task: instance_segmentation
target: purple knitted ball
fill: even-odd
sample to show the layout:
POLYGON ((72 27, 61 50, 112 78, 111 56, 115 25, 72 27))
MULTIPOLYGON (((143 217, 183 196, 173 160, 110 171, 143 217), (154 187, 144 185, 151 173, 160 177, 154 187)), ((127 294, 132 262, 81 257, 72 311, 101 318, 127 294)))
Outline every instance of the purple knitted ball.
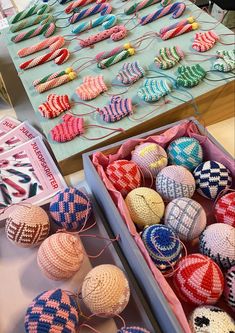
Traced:
POLYGON ((225 278, 225 287, 224 292, 225 298, 228 304, 232 309, 235 313, 235 266, 232 266, 227 272, 225 278))

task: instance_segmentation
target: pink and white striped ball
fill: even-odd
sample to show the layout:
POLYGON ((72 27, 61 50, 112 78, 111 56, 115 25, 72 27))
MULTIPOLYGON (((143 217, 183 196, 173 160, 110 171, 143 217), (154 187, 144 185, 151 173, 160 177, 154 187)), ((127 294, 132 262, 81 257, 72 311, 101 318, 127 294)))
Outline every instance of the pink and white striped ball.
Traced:
POLYGON ((217 202, 215 206, 215 217, 218 223, 225 223, 235 227, 235 192, 231 192, 231 193, 226 194, 220 198, 217 202))
POLYGON ((235 313, 235 266, 232 266, 227 272, 225 276, 225 286, 224 293, 226 301, 228 304, 232 309, 235 313))

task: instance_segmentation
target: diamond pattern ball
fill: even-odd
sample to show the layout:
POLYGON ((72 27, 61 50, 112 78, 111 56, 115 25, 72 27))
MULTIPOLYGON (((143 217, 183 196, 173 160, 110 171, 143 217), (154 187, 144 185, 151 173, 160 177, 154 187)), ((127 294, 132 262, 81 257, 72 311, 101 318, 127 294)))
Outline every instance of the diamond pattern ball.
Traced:
POLYGON ((173 200, 167 205, 165 213, 164 220, 165 225, 171 228, 178 236, 181 240, 186 241, 190 241, 198 237, 202 232, 205 229, 207 221, 206 214, 202 206, 197 202, 189 198, 179 198, 173 200))
POLYGON ((195 181, 191 173, 184 167, 175 165, 171 165, 166 167, 160 171, 156 178, 156 190, 162 197, 165 201, 170 201, 174 199, 183 197, 187 197, 191 198, 193 196, 195 189, 195 181))
POLYGON ((54 332, 73 333, 77 333, 78 322, 78 318, 77 305, 75 299, 64 291, 60 289, 57 289, 46 291, 38 295, 29 306, 26 313, 25 320, 25 333, 49 333, 54 332))
POLYGON ((222 223, 215 223, 208 226, 200 236, 200 240, 199 247, 202 254, 206 255, 216 262, 221 268, 227 269, 234 265, 235 265, 235 228, 229 225, 222 223))
POLYGON ((180 165, 186 168, 190 171, 192 171, 202 162, 203 158, 203 153, 202 148, 198 140, 188 137, 182 137, 180 138, 175 140, 170 143, 167 149, 168 158, 170 163, 176 165, 180 165))
POLYGON ((124 327, 120 329, 116 332, 119 333, 150 333, 149 331, 143 328, 139 327, 124 327))
POLYGON ((225 276, 225 286, 224 293, 226 301, 233 311, 235 312, 235 266, 232 266, 227 272, 225 276))
POLYGON ((106 173, 109 179, 113 185, 124 197, 132 190, 140 186, 141 184, 141 175, 137 165, 134 162, 125 160, 117 160, 108 165, 107 170, 106 168, 106 173))
POLYGON ((134 150, 132 151, 132 155, 131 159, 139 166, 143 174, 146 178, 151 178, 151 174, 154 179, 159 172, 161 170, 166 166, 168 162, 167 155, 164 149, 159 145, 155 143, 152 143, 148 142, 146 143, 142 143, 136 146, 134 150))
POLYGON ((216 303, 222 294, 224 286, 224 278, 222 273, 218 265, 208 257, 200 254, 195 253, 187 256, 181 259, 177 265, 177 269, 174 278, 174 285, 178 291, 178 295, 185 301, 189 303, 198 305, 205 304, 212 304, 216 303))
POLYGON ((235 192, 230 193, 226 194, 219 199, 216 203, 215 208, 215 217, 218 223, 225 223, 235 227, 235 192))
POLYGON ((199 164, 194 171, 194 176, 196 183, 196 188, 199 194, 209 199, 214 200, 218 196, 220 192, 230 187, 232 183, 232 179, 229 170, 222 164, 218 162, 214 161, 206 161, 206 162, 199 164))
POLYGON ((71 187, 69 187, 64 190, 60 192, 55 196, 51 202, 49 210, 51 215, 55 221, 58 226, 67 230, 77 230, 86 223, 91 213, 92 208, 90 199, 88 198, 86 194, 79 190, 71 187))
POLYGON ((160 225, 154 225, 146 227, 142 233, 141 237, 146 248, 151 258, 157 267, 161 270, 165 270, 170 269, 174 266, 181 256, 182 248, 179 239, 173 231, 169 228, 163 225, 159 224, 160 225))

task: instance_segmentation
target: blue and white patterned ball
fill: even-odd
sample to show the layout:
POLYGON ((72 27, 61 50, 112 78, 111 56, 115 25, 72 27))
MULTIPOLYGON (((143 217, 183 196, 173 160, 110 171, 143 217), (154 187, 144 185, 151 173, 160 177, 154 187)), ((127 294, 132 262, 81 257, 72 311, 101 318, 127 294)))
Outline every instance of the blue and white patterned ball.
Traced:
POLYGON ((168 158, 171 165, 172 164, 179 165, 184 167, 191 171, 192 171, 202 162, 203 158, 203 151, 199 141, 193 138, 187 137, 182 137, 180 138, 175 140, 170 143, 167 149, 168 158))
POLYGON ((202 163, 197 166, 193 173, 195 179, 197 192, 203 196, 207 198, 212 200, 216 199, 219 193, 224 190, 230 188, 231 184, 232 184, 232 180, 230 172, 223 164, 216 161, 207 161, 202 163))

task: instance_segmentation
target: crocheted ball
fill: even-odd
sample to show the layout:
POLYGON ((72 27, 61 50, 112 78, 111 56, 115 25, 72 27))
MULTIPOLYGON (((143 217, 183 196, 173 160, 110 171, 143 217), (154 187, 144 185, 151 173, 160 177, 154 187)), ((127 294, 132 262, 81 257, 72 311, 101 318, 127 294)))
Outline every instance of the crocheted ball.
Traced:
POLYGON ((170 143, 167 149, 168 157, 170 164, 173 164, 180 165, 192 171, 202 162, 203 158, 203 153, 202 148, 198 140, 188 137, 182 137, 180 138, 175 140, 170 143))
POLYGON ((225 278, 225 287, 224 292, 225 298, 228 304, 232 309, 235 313, 235 266, 232 266, 227 272, 225 278))
POLYGON ((159 145, 155 143, 152 143, 148 142, 146 143, 142 143, 140 144, 135 147, 134 151, 132 151, 132 155, 131 159, 138 165, 146 178, 148 178, 152 176, 155 177, 159 172, 161 170, 166 166, 168 161, 167 159, 167 155, 164 149, 159 145))
POLYGON ((200 306, 195 309, 192 313, 189 319, 189 323, 192 333, 235 333, 235 323, 233 319, 223 310, 217 307, 213 306, 200 306))
POLYGON ((60 233, 54 234, 47 238, 41 245, 38 251, 37 257, 37 261, 40 268, 45 275, 49 278, 53 280, 59 280, 68 279, 71 277, 79 270, 84 258, 83 249, 81 242, 79 238, 73 235, 66 233, 60 233))
POLYGON ((194 171, 194 176, 196 183, 196 188, 198 192, 203 196, 209 199, 215 199, 221 191, 226 189, 230 187, 232 183, 232 179, 229 170, 222 164, 218 162, 214 161, 206 161, 206 162, 199 164, 194 171))
POLYGON ((18 205, 20 206, 15 206, 13 211, 9 213, 6 223, 5 229, 7 238, 11 241, 17 245, 24 247, 29 247, 37 245, 41 243, 48 235, 50 227, 49 218, 47 214, 41 207, 32 205, 18 205))
POLYGON ((113 265, 105 264, 97 266, 90 271, 85 278, 82 287, 82 297, 86 305, 90 310, 94 314, 96 314, 101 317, 112 317, 121 313, 125 308, 129 302, 130 294, 129 284, 127 279, 122 270, 113 265))
POLYGON ((109 179, 117 190, 120 191, 123 196, 125 196, 132 190, 140 186, 141 184, 141 177, 140 172, 137 166, 134 162, 125 160, 117 160, 108 165, 107 170, 106 168, 106 173, 109 179))
POLYGON ((156 265, 160 270, 166 270, 172 268, 176 263, 180 257, 182 248, 179 240, 175 233, 169 228, 163 225, 151 225, 153 226, 146 227, 142 233, 141 237, 146 248, 151 258, 156 265))
POLYGON ((234 227, 235 227, 235 192, 231 192, 233 193, 229 193, 221 197, 217 202, 215 206, 215 215, 217 222, 224 223, 228 224, 234 227))
POLYGON ((145 226, 159 223, 164 213, 165 207, 162 199, 160 195, 155 191, 149 188, 143 187, 139 187, 139 188, 132 190, 127 196, 125 200, 128 209, 133 222, 137 224, 139 228, 143 228, 145 226))
POLYGON ((149 331, 143 328, 139 327, 125 327, 121 328, 121 329, 116 332, 118 333, 150 333, 149 331))
POLYGON ((199 254, 192 254, 185 257, 180 260, 177 266, 177 270, 174 276, 174 284, 177 290, 180 297, 185 301, 190 303, 199 305, 204 304, 213 304, 217 302, 221 295, 223 291, 224 283, 224 278, 222 273, 219 267, 216 263, 206 256, 199 254))
POLYGON ((92 210, 91 203, 89 199, 86 194, 81 191, 71 187, 69 187, 62 191, 57 194, 53 199, 50 205, 49 211, 51 215, 55 221, 57 225, 68 230, 76 230, 84 224, 88 219, 90 215, 92 210))
POLYGON ((25 333, 47 333, 56 332, 77 333, 78 319, 77 305, 75 299, 64 291, 60 289, 56 289, 43 292, 35 298, 28 308, 25 318, 25 333))
POLYGON ((208 226, 200 236, 200 241, 199 245, 201 253, 208 256, 212 259, 222 268, 229 268, 235 264, 235 228, 229 225, 222 223, 215 223, 208 226))
POLYGON ((184 197, 192 197, 194 193, 195 189, 195 181, 191 173, 185 168, 181 166, 173 165, 172 166, 168 166, 163 169, 157 176, 156 181, 156 189, 158 193, 162 196, 164 200, 170 201, 177 198, 184 197))
POLYGON ((206 214, 202 206, 197 202, 189 198, 179 198, 173 200, 167 205, 165 213, 164 222, 167 226, 174 230, 174 231, 178 236, 181 240, 188 241, 192 240, 198 237, 205 228, 207 219, 206 218, 206 214))

